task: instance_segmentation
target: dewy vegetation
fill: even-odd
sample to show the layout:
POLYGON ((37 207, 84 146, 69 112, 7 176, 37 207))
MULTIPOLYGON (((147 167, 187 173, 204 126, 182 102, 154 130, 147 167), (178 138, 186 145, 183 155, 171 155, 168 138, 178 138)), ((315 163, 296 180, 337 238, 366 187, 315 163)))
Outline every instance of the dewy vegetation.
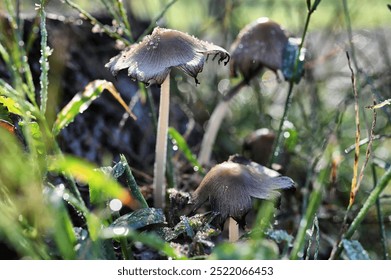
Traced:
MULTIPOLYGON (((388 259, 390 251, 391 113, 390 106, 391 54, 388 46, 391 39, 386 23, 363 30, 355 25, 356 14, 361 12, 355 1, 257 1, 195 1, 173 0, 157 5, 154 1, 94 0, 106 12, 96 14, 82 1, 64 0, 56 4, 43 0, 33 6, 31 1, 4 0, 0 5, 0 247, 1 258, 63 259, 388 259), (319 18, 326 18, 332 12, 334 18, 320 28, 319 18), (69 16, 55 14, 57 9, 69 11, 69 16), (33 15, 25 16, 23 9, 34 11, 33 15), (196 11, 198 21, 191 22, 196 11), (148 10, 156 14, 148 17, 148 10)), ((378 9, 391 15, 386 2, 378 9)))

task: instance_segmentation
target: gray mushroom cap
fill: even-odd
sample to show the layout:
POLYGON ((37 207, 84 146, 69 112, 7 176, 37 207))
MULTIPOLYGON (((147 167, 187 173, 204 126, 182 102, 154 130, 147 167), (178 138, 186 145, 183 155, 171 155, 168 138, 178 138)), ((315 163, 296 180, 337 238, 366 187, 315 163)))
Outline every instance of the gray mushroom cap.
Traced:
POLYGON ((230 65, 231 71, 231 75, 236 77, 239 71, 243 75, 244 79, 248 81, 258 73, 264 66, 276 72, 282 65, 283 52, 285 47, 288 42, 288 38, 279 24, 265 17, 262 17, 244 27, 240 32, 231 47, 232 60, 230 65))
POLYGON ((213 167, 206 175, 192 195, 192 202, 195 204, 193 209, 198 209, 205 201, 209 200, 211 206, 211 210, 220 214, 219 219, 220 224, 224 222, 228 217, 232 217, 243 226, 245 215, 252 209, 252 198, 256 198, 270 200, 277 198, 280 193, 276 190, 294 188, 294 181, 288 177, 282 176, 277 172, 250 161, 245 161, 239 158, 233 158, 228 161, 224 162, 213 167))
POLYGON ((198 84, 197 76, 203 69, 204 63, 210 54, 214 59, 219 56, 218 63, 223 61, 226 65, 230 58, 229 53, 224 49, 216 45, 200 40, 195 37, 179 31, 157 27, 153 31, 151 35, 146 36, 140 43, 132 45, 124 50, 118 55, 110 59, 110 61, 104 66, 108 67, 114 76, 122 69, 128 68, 128 75, 133 79, 148 84, 162 84, 172 68, 175 67, 181 69, 187 74, 195 79, 198 84))

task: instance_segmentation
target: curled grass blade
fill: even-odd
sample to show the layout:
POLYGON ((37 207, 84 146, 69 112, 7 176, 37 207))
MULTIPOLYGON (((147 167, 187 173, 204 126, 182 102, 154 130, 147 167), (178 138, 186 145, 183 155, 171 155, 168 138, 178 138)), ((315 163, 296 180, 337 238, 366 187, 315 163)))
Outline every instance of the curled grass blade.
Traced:
POLYGON ((124 155, 120 155, 121 160, 121 164, 124 166, 125 170, 124 170, 126 182, 130 190, 132 195, 137 201, 141 208, 147 208, 149 207, 145 199, 141 193, 139 188, 132 174, 131 170, 127 161, 124 155))
POLYGON ((90 105, 92 101, 99 97, 104 90, 108 90, 114 97, 125 109, 134 119, 136 118, 129 109, 112 83, 105 80, 96 80, 89 83, 85 88, 83 92, 76 94, 73 98, 61 111, 58 115, 52 130, 54 135, 58 135, 60 131, 72 122, 77 115, 84 112, 90 105))
POLYGON ((89 185, 90 191, 90 198, 92 203, 99 203, 102 199, 117 198, 125 205, 129 205, 134 201, 133 200, 128 191, 126 190, 112 178, 101 171, 97 169, 97 167, 87 161, 71 156, 66 156, 59 158, 51 158, 49 164, 49 170, 54 172, 70 174, 73 177, 78 181, 89 185))

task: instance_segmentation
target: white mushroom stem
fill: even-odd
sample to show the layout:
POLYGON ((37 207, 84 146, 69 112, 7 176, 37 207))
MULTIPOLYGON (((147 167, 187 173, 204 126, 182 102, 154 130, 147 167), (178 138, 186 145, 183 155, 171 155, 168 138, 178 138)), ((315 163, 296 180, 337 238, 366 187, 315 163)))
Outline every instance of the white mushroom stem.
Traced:
POLYGON ((229 242, 236 242, 239 238, 239 227, 237 222, 231 217, 229 217, 228 224, 228 232, 229 242))
POLYGON ((199 165, 205 165, 209 163, 212 150, 216 137, 222 122, 229 108, 229 101, 221 101, 214 110, 208 122, 205 134, 202 141, 201 148, 198 159, 199 165))
POLYGON ((205 165, 209 163, 213 147, 219 130, 222 122, 226 115, 228 111, 229 107, 229 102, 240 90, 245 84, 246 86, 246 81, 242 80, 240 83, 230 89, 228 92, 215 108, 209 120, 202 142, 198 158, 199 165, 205 165))
POLYGON ((154 204, 155 208, 165 208, 165 198, 166 188, 165 177, 166 165, 167 143, 167 135, 169 118, 170 84, 170 75, 169 73, 161 86, 160 100, 158 121, 157 132, 157 136, 155 154, 154 177, 153 185, 154 189, 154 204))

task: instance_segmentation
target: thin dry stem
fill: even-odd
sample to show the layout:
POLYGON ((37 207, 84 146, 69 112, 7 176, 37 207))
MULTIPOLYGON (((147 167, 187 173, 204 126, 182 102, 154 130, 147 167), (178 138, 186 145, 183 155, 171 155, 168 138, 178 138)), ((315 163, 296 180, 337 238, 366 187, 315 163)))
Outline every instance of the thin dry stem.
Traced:
POLYGON ((354 72, 351 65, 350 58, 348 52, 346 52, 347 57, 348 61, 348 65, 351 72, 351 78, 354 96, 355 104, 354 102, 355 116, 356 127, 355 140, 355 153, 354 157, 353 176, 351 186, 350 199, 349 204, 349 208, 353 205, 358 188, 359 187, 358 182, 358 165, 360 150, 360 125, 359 114, 358 95, 356 85, 356 81, 354 72))
POLYGON ((377 115, 376 110, 373 110, 373 118, 371 128, 369 134, 369 140, 366 151, 365 160, 360 171, 359 177, 357 185, 357 187, 358 189, 362 181, 364 175, 364 171, 367 165, 371 154, 373 141, 374 137, 374 130, 376 125, 377 115))

